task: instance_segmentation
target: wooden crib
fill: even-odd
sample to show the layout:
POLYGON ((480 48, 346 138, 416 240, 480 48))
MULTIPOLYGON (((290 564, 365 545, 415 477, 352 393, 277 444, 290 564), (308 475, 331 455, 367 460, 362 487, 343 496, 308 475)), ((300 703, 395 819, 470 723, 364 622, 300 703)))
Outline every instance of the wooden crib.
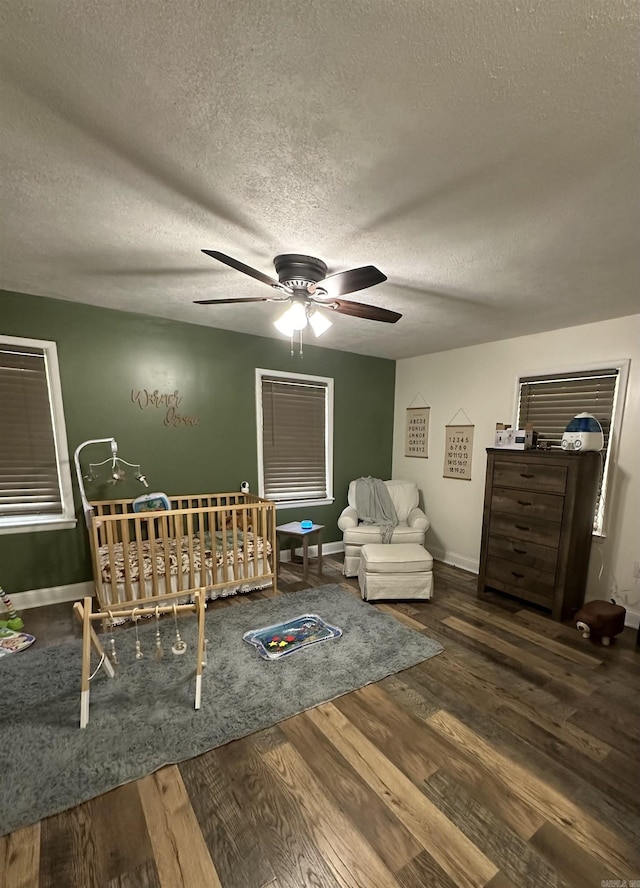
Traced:
POLYGON ((170 510, 133 512, 133 500, 92 502, 88 522, 96 595, 103 611, 116 604, 183 592, 189 601, 197 589, 204 589, 208 599, 270 586, 276 589, 275 538, 276 517, 274 502, 247 493, 227 493, 169 497, 170 510))

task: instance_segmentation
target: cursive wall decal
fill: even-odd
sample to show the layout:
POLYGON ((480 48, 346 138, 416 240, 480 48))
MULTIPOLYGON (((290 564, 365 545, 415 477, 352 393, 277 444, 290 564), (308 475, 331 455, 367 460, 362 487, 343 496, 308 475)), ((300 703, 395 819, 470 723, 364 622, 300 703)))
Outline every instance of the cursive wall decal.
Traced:
POLYGON ((183 399, 178 390, 170 393, 161 393, 156 389, 152 391, 145 389, 136 390, 131 389, 131 401, 138 404, 139 408, 144 411, 151 407, 166 410, 163 425, 174 428, 194 426, 199 425, 199 417, 179 413, 178 409, 183 399))

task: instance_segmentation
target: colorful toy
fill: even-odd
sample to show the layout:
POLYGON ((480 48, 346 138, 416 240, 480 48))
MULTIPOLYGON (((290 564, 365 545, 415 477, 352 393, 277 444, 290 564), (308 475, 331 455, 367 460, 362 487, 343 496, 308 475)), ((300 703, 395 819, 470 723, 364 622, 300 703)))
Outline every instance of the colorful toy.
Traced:
POLYGON ((322 618, 315 614, 304 614, 284 623, 249 631, 243 635, 243 640, 250 644, 254 645, 263 659, 272 660, 281 658, 313 643, 336 638, 342 637, 342 630, 326 623, 322 618))
POLYGON ((0 658, 9 654, 18 652, 30 646, 36 640, 34 636, 26 633, 18 632, 5 628, 0 628, 0 658))
POLYGON ((0 596, 8 612, 9 618, 8 620, 0 620, 0 628, 7 628, 13 631, 19 631, 24 627, 24 623, 15 610, 9 598, 0 586, 0 596))
POLYGON ((140 496, 133 500, 132 505, 133 511, 137 513, 148 511, 168 511, 171 507, 167 495, 161 492, 155 492, 140 496))

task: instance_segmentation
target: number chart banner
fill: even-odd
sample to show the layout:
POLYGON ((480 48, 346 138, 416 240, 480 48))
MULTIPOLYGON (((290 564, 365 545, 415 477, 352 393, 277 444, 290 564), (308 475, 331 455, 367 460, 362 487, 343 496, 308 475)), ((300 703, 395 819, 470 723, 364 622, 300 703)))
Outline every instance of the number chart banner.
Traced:
POLYGON ((464 480, 471 480, 471 464, 473 447, 474 425, 447 425, 445 429, 445 456, 443 477, 464 480))
POLYGON ((418 408, 407 408, 405 443, 405 456, 409 457, 428 458, 428 440, 430 407, 420 407, 418 408))

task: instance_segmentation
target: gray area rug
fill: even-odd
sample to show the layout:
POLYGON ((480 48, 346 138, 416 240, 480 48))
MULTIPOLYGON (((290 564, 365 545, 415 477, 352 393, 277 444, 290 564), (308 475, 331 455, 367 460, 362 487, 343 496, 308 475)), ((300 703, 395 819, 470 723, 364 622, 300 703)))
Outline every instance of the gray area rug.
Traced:
POLYGON ((334 585, 326 586, 207 612, 208 664, 203 675, 202 709, 193 710, 196 619, 188 616, 179 621, 180 633, 189 646, 185 655, 176 657, 169 652, 176 634, 172 619, 160 621, 164 657, 153 660, 155 620, 141 622, 139 633, 144 660, 134 660, 135 633, 131 627, 115 633, 119 665, 117 677, 109 680, 102 669, 91 683, 90 723, 84 731, 79 730, 81 642, 23 652, 0 659, 0 678, 4 690, 0 713, 0 744, 11 779, 0 793, 0 836, 66 809, 169 764, 181 762, 404 669, 443 651, 441 645, 334 585), (344 630, 341 639, 324 641, 276 661, 266 661, 241 638, 245 631, 273 624, 304 613, 315 613, 344 630))

